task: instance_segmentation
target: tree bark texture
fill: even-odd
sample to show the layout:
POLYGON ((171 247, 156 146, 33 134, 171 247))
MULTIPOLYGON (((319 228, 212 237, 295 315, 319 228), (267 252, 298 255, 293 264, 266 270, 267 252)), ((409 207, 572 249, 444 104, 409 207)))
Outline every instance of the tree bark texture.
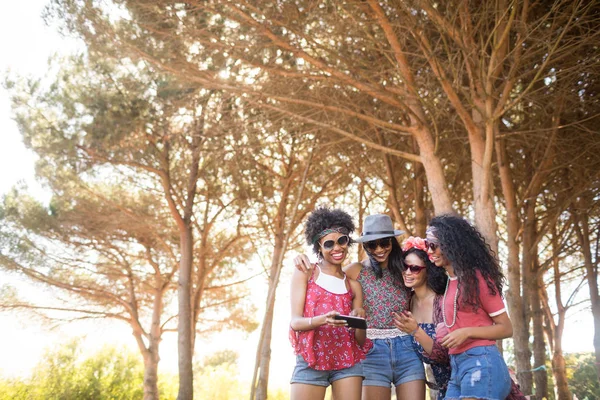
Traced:
MULTIPOLYGON (((564 306, 562 296, 560 265, 558 255, 559 251, 558 246, 558 239, 555 230, 552 237, 553 257, 552 261, 553 267, 555 300, 558 311, 557 313, 558 321, 555 325, 553 318, 550 322, 554 325, 553 334, 552 365, 552 370, 555 386, 555 391, 558 400, 572 400, 572 395, 568 385, 565 360, 563 356, 562 343, 563 332, 564 332, 567 307, 564 306)), ((551 312, 547 313, 552 318, 551 312)))
POLYGON ((577 220, 577 232, 584 259, 587 280, 593 319, 594 323, 594 337, 593 339, 596 363, 596 369, 599 381, 600 379, 600 297, 598 287, 598 282, 597 261, 593 262, 590 240, 589 217, 587 212, 588 208, 587 200, 590 198, 582 198, 578 203, 574 213, 577 220))
POLYGON ((178 359, 179 387, 177 400, 193 400, 193 376, 192 361, 193 357, 192 340, 192 331, 194 328, 192 324, 191 299, 191 276, 193 261, 193 237, 192 230, 188 223, 180 234, 180 242, 181 255, 179 271, 178 290, 178 359))
POLYGON ((532 384, 531 363, 531 352, 529 348, 529 324, 526 315, 523 302, 521 277, 520 250, 518 239, 520 226, 519 209, 517 205, 515 186, 506 151, 506 142, 500 138, 496 143, 496 152, 501 185, 505 201, 507 236, 506 244, 508 252, 507 263, 507 274, 509 289, 506 293, 508 306, 513 326, 514 353, 517 370, 517 378, 523 392, 527 394, 531 393, 532 384))

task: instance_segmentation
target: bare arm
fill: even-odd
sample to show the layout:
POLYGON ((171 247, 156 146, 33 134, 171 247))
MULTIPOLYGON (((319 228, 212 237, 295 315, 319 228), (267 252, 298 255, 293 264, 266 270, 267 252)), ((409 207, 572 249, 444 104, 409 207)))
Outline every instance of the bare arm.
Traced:
MULTIPOLYGON (((351 279, 349 279, 350 286, 354 294, 354 298, 352 304, 352 310, 351 315, 363 318, 365 318, 365 311, 363 307, 363 300, 362 287, 358 281, 351 279)), ((355 338, 358 344, 362 346, 365 342, 366 338, 366 329, 355 329, 355 338)))
POLYGON ((458 329, 450 333, 443 338, 441 342, 442 345, 448 348, 453 348, 458 346, 468 339, 476 339, 499 340, 512 336, 513 330, 511 321, 506 312, 503 313, 493 317, 492 317, 494 324, 489 326, 475 327, 467 327, 458 329))
POLYGON ((310 330, 326 324, 336 326, 344 326, 346 323, 342 320, 335 320, 333 316, 341 314, 334 310, 328 312, 324 314, 312 317, 304 317, 304 308, 306 295, 307 285, 310 275, 304 273, 297 269, 296 268, 291 280, 291 293, 290 297, 291 301, 291 321, 290 325, 293 330, 299 331, 310 330))
POLYGON ((295 269, 291 281, 291 292, 290 296, 291 302, 291 328, 294 330, 309 330, 313 328, 310 318, 303 317, 304 311, 305 300, 306 296, 307 284, 309 276, 295 269))
POLYGON ((356 262, 348 265, 343 268, 343 270, 347 277, 351 279, 356 281, 363 266, 360 262, 356 262))
POLYGON ((393 320, 395 325, 398 329, 415 337, 416 341, 421 345, 426 353, 431 354, 434 343, 433 339, 420 327, 410 311, 406 311, 399 314, 393 311, 393 320))

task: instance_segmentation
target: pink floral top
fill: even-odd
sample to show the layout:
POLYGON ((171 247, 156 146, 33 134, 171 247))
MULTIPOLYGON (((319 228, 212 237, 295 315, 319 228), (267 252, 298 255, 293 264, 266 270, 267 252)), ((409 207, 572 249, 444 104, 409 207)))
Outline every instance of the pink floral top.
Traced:
MULTIPOLYGON (((366 354, 372 347, 372 342, 367 338, 362 348, 355 339, 354 331, 346 327, 336 327, 324 325, 312 330, 302 331, 295 331, 290 328, 290 340, 297 355, 301 355, 307 363, 309 367, 318 370, 338 370, 351 367, 365 358, 366 354)), ((314 272, 308 282, 303 317, 312 317, 324 314, 332 310, 335 310, 347 316, 352 310, 352 302, 354 295, 347 283, 348 292, 344 294, 337 294, 331 293, 314 283, 314 272)))
POLYGON ((367 317, 367 321, 369 328, 384 329, 391 329, 395 328, 391 312, 401 312, 408 308, 409 293, 401 284, 395 280, 390 271, 386 268, 382 269, 383 276, 378 279, 368 260, 362 262, 363 266, 357 278, 357 279, 362 286, 364 303, 363 304, 367 317))

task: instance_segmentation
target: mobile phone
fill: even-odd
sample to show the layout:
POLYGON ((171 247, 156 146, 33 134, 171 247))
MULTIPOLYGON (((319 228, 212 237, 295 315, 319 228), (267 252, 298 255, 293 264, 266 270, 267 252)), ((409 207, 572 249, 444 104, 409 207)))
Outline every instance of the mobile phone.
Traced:
POLYGON ((367 324, 365 319, 357 317, 345 315, 336 315, 333 319, 340 320, 344 320, 348 323, 348 327, 360 329, 367 329, 367 324))

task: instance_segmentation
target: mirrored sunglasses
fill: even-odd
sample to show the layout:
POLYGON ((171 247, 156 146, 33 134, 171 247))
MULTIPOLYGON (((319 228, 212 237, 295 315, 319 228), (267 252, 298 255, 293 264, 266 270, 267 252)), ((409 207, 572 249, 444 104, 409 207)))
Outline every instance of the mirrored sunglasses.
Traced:
POLYGON ((392 238, 391 237, 387 237, 385 238, 384 238, 372 241, 365 242, 364 245, 369 251, 373 251, 377 249, 377 247, 385 248, 389 248, 391 246, 392 242, 392 238))
POLYGON ((332 240, 332 239, 324 241, 321 245, 322 248, 326 250, 330 250, 334 248, 336 241, 339 246, 345 246, 349 243, 350 239, 348 235, 343 235, 339 237, 338 236, 337 240, 332 240))

